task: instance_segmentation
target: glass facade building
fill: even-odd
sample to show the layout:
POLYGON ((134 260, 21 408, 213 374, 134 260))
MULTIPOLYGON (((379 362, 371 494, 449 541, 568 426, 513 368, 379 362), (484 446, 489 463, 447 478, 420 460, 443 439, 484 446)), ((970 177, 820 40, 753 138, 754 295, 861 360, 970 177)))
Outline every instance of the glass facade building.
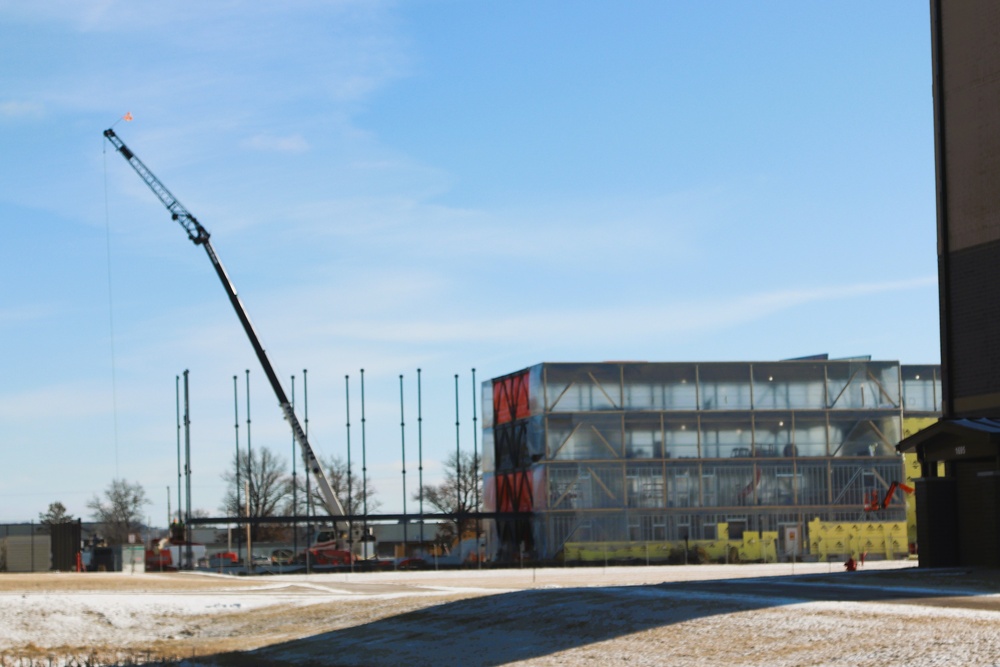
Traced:
MULTIPOLYGON (((894 447, 902 437, 904 416, 927 417, 941 414, 941 387, 939 366, 905 366, 893 361, 809 359, 772 362, 640 363, 544 363, 483 383, 484 510, 504 513, 492 526, 498 559, 508 559, 525 552, 541 560, 557 557, 566 543, 648 542, 716 539, 717 525, 728 524, 730 538, 739 538, 743 531, 776 531, 800 536, 808 520, 857 521, 869 493, 903 479, 903 464, 894 447)), ((899 499, 881 513, 880 520, 904 520, 905 504, 899 499)), ((780 549, 802 549, 802 544, 781 544, 780 549)))

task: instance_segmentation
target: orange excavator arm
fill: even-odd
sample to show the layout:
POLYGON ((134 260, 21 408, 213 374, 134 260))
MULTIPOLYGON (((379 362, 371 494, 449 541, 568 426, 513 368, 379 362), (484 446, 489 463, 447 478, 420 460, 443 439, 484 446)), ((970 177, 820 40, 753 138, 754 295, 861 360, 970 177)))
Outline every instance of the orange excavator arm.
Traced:
POLYGON ((914 488, 900 482, 893 481, 890 485, 881 504, 881 509, 886 509, 891 501, 897 489, 903 490, 906 494, 911 494, 914 492, 914 488))

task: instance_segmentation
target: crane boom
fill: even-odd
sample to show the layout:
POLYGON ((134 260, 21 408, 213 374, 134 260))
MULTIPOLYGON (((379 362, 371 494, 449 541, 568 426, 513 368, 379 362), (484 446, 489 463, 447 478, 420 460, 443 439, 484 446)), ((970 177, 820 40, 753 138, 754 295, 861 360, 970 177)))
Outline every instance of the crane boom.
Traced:
POLYGON ((294 438, 299 445, 305 466, 315 476, 328 513, 332 516, 344 516, 344 511, 308 441, 307 437, 251 322, 249 316, 210 241, 210 234, 113 131, 110 127, 103 134, 133 168, 164 205, 173 217, 184 229, 193 243, 204 247, 238 317, 277 398, 285 418, 290 424, 294 438))

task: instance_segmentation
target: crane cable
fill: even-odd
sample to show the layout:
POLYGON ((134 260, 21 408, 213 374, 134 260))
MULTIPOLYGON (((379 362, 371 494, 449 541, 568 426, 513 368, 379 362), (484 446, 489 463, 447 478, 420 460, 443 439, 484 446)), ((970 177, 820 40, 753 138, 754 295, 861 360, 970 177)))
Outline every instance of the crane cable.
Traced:
POLYGON ((119 439, 117 393, 115 344, 114 309, 112 282, 110 215, 108 189, 108 178, 106 152, 107 143, 102 137, 102 149, 104 168, 104 190, 105 210, 108 299, 111 363, 112 401, 114 438, 115 480, 119 479, 119 439))

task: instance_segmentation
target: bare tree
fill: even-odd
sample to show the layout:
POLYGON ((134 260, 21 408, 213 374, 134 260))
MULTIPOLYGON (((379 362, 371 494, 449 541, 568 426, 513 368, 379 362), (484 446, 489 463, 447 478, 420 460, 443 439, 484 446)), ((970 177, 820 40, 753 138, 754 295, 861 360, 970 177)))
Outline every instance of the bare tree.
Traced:
POLYGON ((123 544, 128 542, 128 536, 142 527, 143 508, 151 502, 146 496, 144 488, 138 483, 131 483, 123 479, 114 479, 105 491, 103 499, 95 495, 87 504, 96 522, 100 523, 106 540, 111 544, 123 544))
MULTIPOLYGON (((288 505, 292 488, 286 461, 265 447, 254 449, 250 459, 245 452, 239 452, 240 480, 241 486, 249 481, 249 516, 254 517, 267 517, 282 514, 288 505)), ((228 486, 220 509, 229 516, 246 516, 248 500, 245 488, 236 489, 236 474, 233 469, 222 474, 222 478, 228 486)), ((253 540, 268 540, 281 538, 287 530, 287 526, 274 524, 251 524, 251 536, 253 540)))
MULTIPOLYGON (((469 451, 463 451, 459 453, 452 453, 444 465, 445 479, 437 485, 424 484, 423 489, 423 500, 439 512, 459 515, 481 511, 482 493, 480 473, 480 458, 469 451)), ((450 544, 460 537, 475 535, 477 526, 475 519, 463 518, 460 522, 460 530, 456 534, 456 523, 446 522, 440 525, 436 539, 440 544, 450 544)), ((420 496, 419 491, 413 494, 412 499, 419 502, 420 496)))
MULTIPOLYGON (((346 514, 362 514, 366 508, 365 500, 367 496, 367 511, 374 514, 381 506, 381 502, 375 498, 376 490, 368 477, 367 485, 358 474, 352 461, 350 483, 348 479, 348 467, 345 460, 333 454, 324 461, 320 461, 330 485, 346 514)), ((314 513, 326 514, 325 502, 314 477, 309 482, 314 513)), ((296 482, 299 491, 297 498, 299 515, 304 515, 307 511, 305 490, 307 473, 296 476, 296 482)), ((289 503, 289 513, 292 507, 289 503)))

